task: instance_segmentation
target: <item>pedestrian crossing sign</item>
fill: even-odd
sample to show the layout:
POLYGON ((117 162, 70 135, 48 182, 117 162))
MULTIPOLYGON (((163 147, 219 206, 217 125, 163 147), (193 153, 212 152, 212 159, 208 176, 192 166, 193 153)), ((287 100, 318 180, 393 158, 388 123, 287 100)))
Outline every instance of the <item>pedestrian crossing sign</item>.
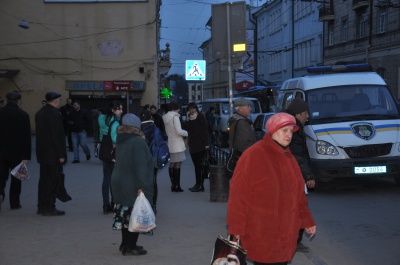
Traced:
POLYGON ((187 81, 204 81, 206 78, 206 65, 205 60, 186 60, 186 74, 185 76, 187 81))

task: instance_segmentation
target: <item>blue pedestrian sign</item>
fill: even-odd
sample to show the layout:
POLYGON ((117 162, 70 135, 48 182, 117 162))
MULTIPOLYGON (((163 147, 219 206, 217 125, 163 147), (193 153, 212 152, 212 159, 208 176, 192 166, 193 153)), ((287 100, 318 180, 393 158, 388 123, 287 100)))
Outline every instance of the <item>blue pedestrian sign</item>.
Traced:
POLYGON ((205 60, 186 60, 186 65, 185 76, 187 81, 204 81, 206 78, 206 64, 205 60))

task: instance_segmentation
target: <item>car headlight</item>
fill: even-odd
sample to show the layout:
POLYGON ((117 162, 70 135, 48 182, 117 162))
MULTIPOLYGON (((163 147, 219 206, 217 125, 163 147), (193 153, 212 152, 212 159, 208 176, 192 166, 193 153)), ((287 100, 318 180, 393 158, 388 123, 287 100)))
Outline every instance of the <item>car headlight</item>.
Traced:
POLYGON ((316 143, 316 150, 318 154, 325 155, 330 155, 335 156, 339 154, 339 153, 335 147, 329 143, 327 142, 318 140, 316 143))

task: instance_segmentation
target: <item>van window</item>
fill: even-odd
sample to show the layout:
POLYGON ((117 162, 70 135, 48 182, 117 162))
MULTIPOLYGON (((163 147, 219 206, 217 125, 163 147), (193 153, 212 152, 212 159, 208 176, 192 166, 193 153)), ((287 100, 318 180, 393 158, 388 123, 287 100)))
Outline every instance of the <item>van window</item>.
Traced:
POLYGON ((380 119, 396 119, 400 116, 395 102, 387 87, 386 86, 372 85, 349 85, 345 86, 341 86, 317 89, 308 91, 306 95, 310 108, 310 113, 309 124, 319 124, 335 122, 341 122, 344 118, 356 120, 361 119, 365 120, 380 119))

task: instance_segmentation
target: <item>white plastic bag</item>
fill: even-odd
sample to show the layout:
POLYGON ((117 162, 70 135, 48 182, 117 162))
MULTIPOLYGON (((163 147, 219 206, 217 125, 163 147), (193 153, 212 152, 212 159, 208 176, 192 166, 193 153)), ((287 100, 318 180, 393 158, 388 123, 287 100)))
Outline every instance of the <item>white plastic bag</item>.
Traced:
POLYGON ((11 175, 17 178, 18 179, 23 180, 27 180, 31 177, 30 176, 27 169, 26 164, 23 162, 22 162, 14 168, 11 172, 11 175))
POLYGON ((133 207, 130 218, 128 230, 131 232, 148 232, 156 227, 155 220, 155 215, 149 202, 142 191, 138 196, 133 207))

